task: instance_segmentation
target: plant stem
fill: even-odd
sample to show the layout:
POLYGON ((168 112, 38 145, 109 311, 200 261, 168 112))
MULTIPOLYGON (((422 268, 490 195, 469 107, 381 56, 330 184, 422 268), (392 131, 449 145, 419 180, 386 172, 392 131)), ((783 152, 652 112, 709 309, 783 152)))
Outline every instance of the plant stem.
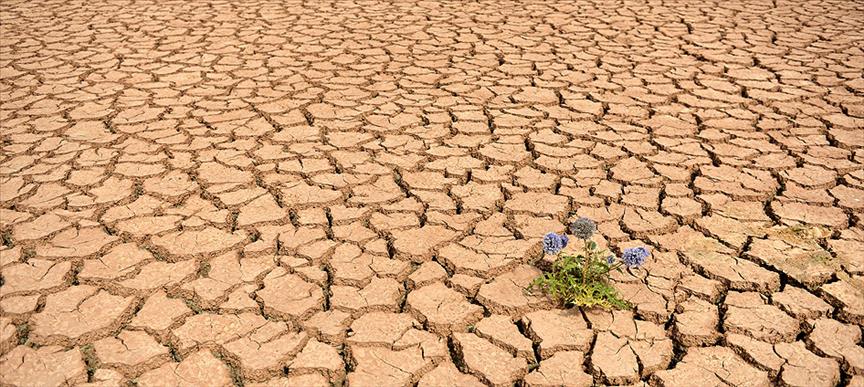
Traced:
POLYGON ((589 242, 586 238, 584 241, 583 239, 584 245, 584 254, 583 256, 584 260, 582 266, 582 284, 584 285, 586 282, 587 272, 587 268, 590 261, 590 253, 589 242))

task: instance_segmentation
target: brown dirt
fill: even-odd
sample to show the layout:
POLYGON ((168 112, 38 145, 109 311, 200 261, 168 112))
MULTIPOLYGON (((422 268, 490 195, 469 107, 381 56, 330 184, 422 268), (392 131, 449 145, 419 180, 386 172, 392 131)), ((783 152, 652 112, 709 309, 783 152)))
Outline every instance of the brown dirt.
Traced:
POLYGON ((5 1, 0 6, 0 385, 340 385, 573 385, 864 385, 864 260, 864 32, 864 4, 854 1, 611 2, 595 0, 382 2, 378 1, 5 1), (620 292, 636 306, 630 311, 564 310, 523 288, 551 261, 540 250, 539 238, 582 215, 600 223, 596 242, 615 251, 644 243, 653 251, 645 268, 613 277, 620 292))

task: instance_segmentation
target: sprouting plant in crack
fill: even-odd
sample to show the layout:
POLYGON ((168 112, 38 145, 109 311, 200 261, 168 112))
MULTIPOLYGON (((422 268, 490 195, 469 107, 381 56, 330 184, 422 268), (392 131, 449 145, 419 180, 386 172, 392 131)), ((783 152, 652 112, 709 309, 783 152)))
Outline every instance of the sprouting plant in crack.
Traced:
POLYGON ((100 367, 100 363, 98 359, 95 354, 95 350, 92 344, 88 344, 81 347, 82 356, 86 366, 88 381, 93 381, 93 376, 98 368, 100 367))
POLYGON ((199 314, 203 312, 203 310, 195 301, 187 299, 184 299, 184 300, 186 304, 195 314, 199 314))
POLYGON ((23 345, 27 343, 29 338, 30 326, 26 323, 15 326, 18 338, 18 344, 23 345))
POLYGON ((3 231, 0 235, 0 243, 4 246, 8 248, 12 248, 14 245, 14 243, 12 239, 12 233, 9 231, 3 231))
POLYGON ((650 253, 644 246, 625 249, 620 258, 603 249, 599 249, 596 243, 590 239, 596 231, 596 224, 588 218, 579 218, 569 226, 571 235, 582 242, 581 250, 574 254, 562 252, 569 242, 568 236, 563 234, 547 233, 543 239, 543 253, 557 255, 551 269, 537 278, 527 287, 529 291, 539 289, 564 306, 599 307, 606 309, 628 309, 631 305, 619 296, 617 291, 610 282, 609 274, 613 271, 620 271, 624 268, 636 268, 641 266, 650 253))
POLYGON ((36 251, 31 248, 26 248, 22 250, 21 257, 21 261, 24 262, 28 262, 28 261, 36 256, 36 251))

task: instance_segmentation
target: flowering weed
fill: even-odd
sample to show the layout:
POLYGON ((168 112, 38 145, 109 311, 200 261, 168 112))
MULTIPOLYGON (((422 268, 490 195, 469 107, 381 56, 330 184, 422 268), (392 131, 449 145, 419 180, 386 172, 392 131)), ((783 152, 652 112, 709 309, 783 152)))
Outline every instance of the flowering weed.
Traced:
POLYGON ((561 252, 569 243, 569 238, 565 235, 550 233, 543 238, 543 249, 546 254, 558 255, 551 270, 535 279, 528 289, 539 289, 566 306, 594 307, 626 309, 630 307, 629 303, 620 297, 609 281, 609 273, 614 270, 620 271, 623 267, 633 268, 643 265, 650 252, 644 247, 627 248, 623 251, 620 260, 607 251, 600 249, 590 238, 596 230, 596 225, 591 219, 581 218, 569 226, 571 232, 583 245, 580 252, 575 255, 561 252))

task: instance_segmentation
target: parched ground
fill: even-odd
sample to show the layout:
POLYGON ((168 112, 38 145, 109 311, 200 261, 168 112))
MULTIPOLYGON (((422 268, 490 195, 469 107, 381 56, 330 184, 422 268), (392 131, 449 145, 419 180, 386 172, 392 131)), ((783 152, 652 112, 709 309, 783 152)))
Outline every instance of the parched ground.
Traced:
POLYGON ((0 385, 176 385, 527 386, 614 384, 669 386, 864 385, 864 77, 864 3, 853 1, 482 1, 478 2, 292 1, 3 1, 0 5, 0 234, 0 385), (583 215, 600 223, 596 241, 614 251, 644 243, 653 251, 646 267, 614 277, 618 290, 636 306, 630 311, 562 310, 540 295, 522 291, 545 265, 538 239, 583 215))

